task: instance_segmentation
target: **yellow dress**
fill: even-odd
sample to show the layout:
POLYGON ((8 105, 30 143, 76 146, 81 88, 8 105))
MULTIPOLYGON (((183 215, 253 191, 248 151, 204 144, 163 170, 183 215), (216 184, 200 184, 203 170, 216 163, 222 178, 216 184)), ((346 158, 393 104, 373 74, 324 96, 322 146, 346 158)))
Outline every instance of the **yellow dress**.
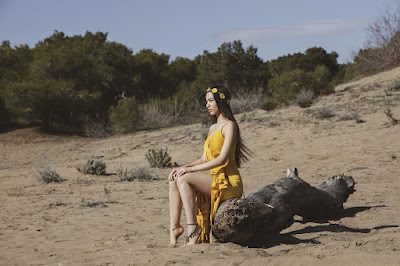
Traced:
MULTIPOLYGON (((202 233, 197 242, 204 243, 211 242, 212 229, 212 222, 218 209, 220 203, 228 199, 242 196, 243 192, 243 186, 239 171, 235 159, 235 154, 236 144, 231 150, 229 158, 225 164, 210 170, 210 175, 213 179, 211 190, 211 198, 197 192, 196 201, 196 208, 197 222, 202 228, 202 233)), ((222 129, 225 125, 219 129, 210 137, 210 132, 204 144, 204 151, 206 156, 206 160, 210 161, 218 157, 221 151, 224 142, 224 138, 222 134, 222 129)))

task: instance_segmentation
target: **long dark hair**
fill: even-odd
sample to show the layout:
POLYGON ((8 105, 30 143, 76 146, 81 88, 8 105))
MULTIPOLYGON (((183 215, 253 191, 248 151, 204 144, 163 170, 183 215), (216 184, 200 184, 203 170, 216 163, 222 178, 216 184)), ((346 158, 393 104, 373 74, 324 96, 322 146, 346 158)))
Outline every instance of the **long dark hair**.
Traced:
MULTIPOLYGON (((230 104, 231 99, 231 95, 228 89, 221 85, 217 85, 208 88, 207 92, 212 92, 213 94, 219 110, 225 118, 233 122, 237 130, 237 140, 235 154, 235 160, 238 167, 240 167, 243 163, 249 161, 248 156, 251 156, 251 152, 244 143, 243 139, 241 138, 240 131, 239 127, 231 109, 230 104)), ((214 116, 214 120, 216 123, 216 116, 214 116)))

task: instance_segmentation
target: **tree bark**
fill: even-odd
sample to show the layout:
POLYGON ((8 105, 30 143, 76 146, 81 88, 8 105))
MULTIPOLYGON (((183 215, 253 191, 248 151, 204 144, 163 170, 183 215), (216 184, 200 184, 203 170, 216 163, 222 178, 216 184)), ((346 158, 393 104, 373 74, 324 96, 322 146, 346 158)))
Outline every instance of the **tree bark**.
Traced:
POLYGON ((246 244, 250 242, 258 236, 277 233, 288 227, 294 222, 293 217, 295 215, 303 216, 303 220, 313 221, 325 219, 333 219, 339 215, 343 209, 343 204, 354 191, 355 182, 351 176, 337 175, 329 178, 318 186, 313 187, 297 176, 297 168, 288 169, 287 177, 279 179, 273 183, 262 188, 258 191, 249 195, 245 198, 239 198, 227 200, 220 205, 213 223, 213 235, 221 242, 233 242, 239 244, 246 244))

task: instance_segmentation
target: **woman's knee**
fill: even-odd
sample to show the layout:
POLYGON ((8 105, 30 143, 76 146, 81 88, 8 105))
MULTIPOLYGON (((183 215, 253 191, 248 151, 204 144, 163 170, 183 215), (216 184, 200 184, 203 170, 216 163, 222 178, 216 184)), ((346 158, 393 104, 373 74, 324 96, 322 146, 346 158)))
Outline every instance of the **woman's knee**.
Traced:
POLYGON ((172 181, 169 181, 169 188, 172 189, 176 189, 177 187, 177 180, 176 179, 172 181))
POLYGON ((176 180, 178 188, 179 187, 181 187, 186 185, 189 184, 190 174, 191 173, 187 173, 181 176, 176 180))

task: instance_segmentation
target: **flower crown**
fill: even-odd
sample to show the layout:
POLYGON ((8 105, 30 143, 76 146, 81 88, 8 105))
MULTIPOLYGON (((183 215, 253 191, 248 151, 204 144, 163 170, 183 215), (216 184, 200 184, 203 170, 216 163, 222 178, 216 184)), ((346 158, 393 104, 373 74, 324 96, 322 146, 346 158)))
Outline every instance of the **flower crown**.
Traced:
MULTIPOLYGON (((215 94, 215 93, 219 93, 218 94, 221 99, 225 99, 225 97, 226 97, 224 93, 217 91, 219 90, 215 87, 211 89, 209 86, 207 90, 206 91, 206 92, 210 92, 210 91, 215 94)), ((227 99, 227 103, 229 106, 230 102, 230 99, 227 99)))

